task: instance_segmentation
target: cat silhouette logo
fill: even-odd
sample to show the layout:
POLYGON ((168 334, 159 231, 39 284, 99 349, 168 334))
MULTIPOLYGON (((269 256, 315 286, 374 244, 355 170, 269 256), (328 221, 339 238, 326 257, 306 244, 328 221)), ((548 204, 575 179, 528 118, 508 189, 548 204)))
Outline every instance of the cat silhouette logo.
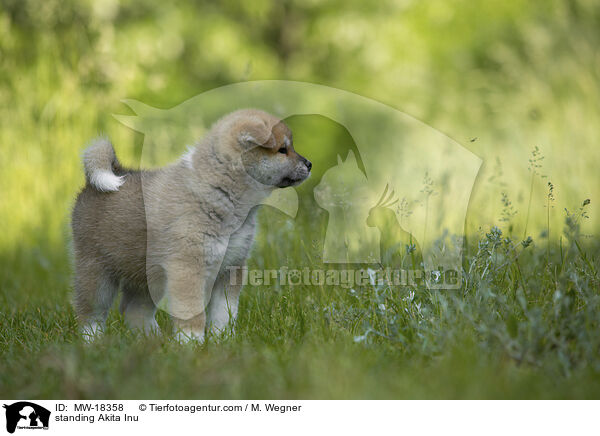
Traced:
MULTIPOLYGON (((335 166, 328 168, 313 193, 317 205, 326 211, 329 217, 323 247, 322 259, 324 263, 343 264, 371 264, 424 271, 426 277, 438 277, 452 271, 462 271, 463 241, 467 209, 472 191, 482 160, 466 148, 434 128, 392 107, 353 93, 321 85, 291 81, 267 80, 233 84, 205 92, 169 109, 158 109, 134 100, 123 100, 137 115, 114 115, 117 121, 145 135, 140 166, 147 167, 167 164, 183 153, 187 144, 192 144, 203 135, 211 124, 225 114, 241 108, 255 107, 274 114, 284 120, 292 116, 318 115, 345 127, 356 147, 356 151, 341 153, 335 166)), ((299 203, 297 191, 292 187, 276 190, 264 202, 295 219, 299 203)), ((451 283, 427 282, 429 288, 459 289, 462 281, 454 279, 451 283)), ((149 229, 147 251, 152 251, 152 234, 161 235, 161 229, 149 229)), ((309 156, 317 169, 321 163, 318 156, 309 156)), ((154 212, 147 210, 148 218, 154 212)))
POLYGON ((51 412, 43 407, 31 402, 22 401, 7 405, 2 405, 6 410, 6 428, 9 433, 14 433, 16 429, 48 429, 50 416, 51 412))

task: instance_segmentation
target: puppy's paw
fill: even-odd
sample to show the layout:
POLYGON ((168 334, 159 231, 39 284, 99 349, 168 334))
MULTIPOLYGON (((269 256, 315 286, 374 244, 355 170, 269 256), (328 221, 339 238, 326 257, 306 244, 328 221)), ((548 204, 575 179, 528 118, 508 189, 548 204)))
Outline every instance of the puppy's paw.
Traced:
POLYGON ((204 332, 201 333, 197 332, 178 330, 175 334, 175 340, 182 344, 191 343, 195 342, 201 344, 204 342, 205 337, 204 332))
POLYGON ((144 324, 143 330, 146 335, 157 335, 161 333, 161 330, 156 320, 152 319, 144 324))
POLYGON ((194 342, 199 343, 203 343, 205 339, 205 313, 200 314, 187 319, 183 319, 171 316, 174 324, 175 338, 178 342, 183 343, 194 342))
POLYGON ((134 322, 130 319, 126 318, 126 322, 129 327, 133 330, 137 331, 146 336, 152 336, 161 334, 161 330, 156 320, 154 317, 150 317, 142 320, 134 320, 134 322))
POLYGON ((102 334, 103 330, 102 325, 96 322, 92 321, 88 322, 82 326, 81 333, 84 342, 89 343, 93 342, 94 340, 102 334))

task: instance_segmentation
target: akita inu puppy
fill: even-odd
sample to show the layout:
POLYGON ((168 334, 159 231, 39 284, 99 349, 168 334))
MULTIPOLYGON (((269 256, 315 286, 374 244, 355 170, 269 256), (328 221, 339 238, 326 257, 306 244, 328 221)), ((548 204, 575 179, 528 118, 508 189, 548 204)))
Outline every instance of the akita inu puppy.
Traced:
POLYGON ((85 335, 93 335, 104 322, 120 287, 123 291, 120 309, 129 325, 148 331, 159 329, 155 319, 156 304, 165 297, 180 339, 203 339, 206 326, 221 331, 236 316, 242 279, 229 280, 229 266, 244 266, 254 235, 256 206, 276 188, 298 185, 310 175, 312 163, 294 150, 291 131, 281 120, 260 110, 249 109, 233 112, 216 122, 202 141, 173 164, 154 170, 131 170, 121 166, 109 141, 100 138, 85 150, 83 158, 87 184, 77 198, 72 217, 75 263, 74 306, 85 335))

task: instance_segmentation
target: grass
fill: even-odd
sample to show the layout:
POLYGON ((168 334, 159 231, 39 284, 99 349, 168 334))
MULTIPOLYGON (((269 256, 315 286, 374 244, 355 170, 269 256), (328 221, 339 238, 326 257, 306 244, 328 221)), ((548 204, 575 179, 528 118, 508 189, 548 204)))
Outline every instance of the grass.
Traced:
MULTIPOLYGON (((600 391, 600 305, 597 246, 582 243, 578 224, 586 212, 583 204, 577 213, 568 214, 562 251, 552 246, 549 264, 546 247, 507 238, 497 226, 486 233, 465 261, 465 285, 461 291, 429 291, 419 286, 408 289, 376 285, 351 290, 333 287, 249 287, 243 292, 236 334, 210 338, 205 344, 179 344, 171 339, 169 317, 159 311, 162 335, 145 337, 126 328, 116 310, 109 317, 106 334, 90 345, 81 339, 69 300, 70 269, 66 247, 47 245, 2 260, 3 291, 0 297, 1 396, 9 398, 504 398, 597 398, 600 391)), ((291 253, 300 258, 302 246, 294 240, 282 241, 278 248, 263 252, 260 240, 249 264, 259 267, 291 253)), ((288 219, 266 209, 261 216, 262 226, 272 226, 288 219)))

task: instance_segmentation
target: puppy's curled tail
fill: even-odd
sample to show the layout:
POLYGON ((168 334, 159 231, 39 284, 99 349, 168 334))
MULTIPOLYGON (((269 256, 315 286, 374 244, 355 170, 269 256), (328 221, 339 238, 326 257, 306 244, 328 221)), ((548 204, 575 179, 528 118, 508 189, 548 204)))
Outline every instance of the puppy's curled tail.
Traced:
POLYGON ((114 171, 122 168, 117 158, 112 145, 107 138, 98 138, 89 146, 84 150, 83 158, 86 180, 91 186, 100 191, 106 192, 117 191, 124 182, 126 177, 116 175, 114 171))

